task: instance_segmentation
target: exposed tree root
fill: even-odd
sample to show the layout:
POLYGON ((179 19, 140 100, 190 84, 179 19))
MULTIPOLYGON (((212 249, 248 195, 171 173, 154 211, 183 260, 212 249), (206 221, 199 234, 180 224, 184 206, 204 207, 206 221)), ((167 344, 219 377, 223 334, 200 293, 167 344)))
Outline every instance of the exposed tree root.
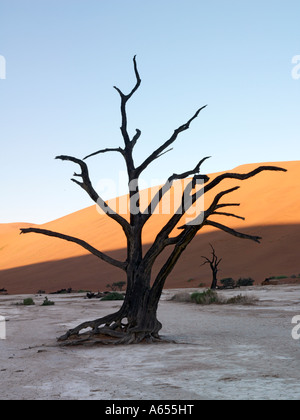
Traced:
POLYGON ((130 323, 124 323, 127 319, 124 315, 122 311, 118 312, 93 321, 87 321, 72 329, 62 336, 58 338, 58 342, 63 346, 94 345, 98 344, 109 345, 123 345, 145 343, 154 343, 167 341, 159 336, 158 332, 161 328, 160 322, 155 319, 151 324, 151 329, 149 326, 133 325, 130 323))
POLYGON ((147 334, 137 336, 134 334, 124 334, 123 338, 117 339, 111 337, 107 335, 99 334, 82 334, 79 336, 70 338, 65 341, 60 342, 60 346, 64 347, 77 346, 82 346, 105 345, 121 345, 138 344, 145 343, 149 344, 169 342, 173 342, 173 341, 160 338, 157 338, 147 334))

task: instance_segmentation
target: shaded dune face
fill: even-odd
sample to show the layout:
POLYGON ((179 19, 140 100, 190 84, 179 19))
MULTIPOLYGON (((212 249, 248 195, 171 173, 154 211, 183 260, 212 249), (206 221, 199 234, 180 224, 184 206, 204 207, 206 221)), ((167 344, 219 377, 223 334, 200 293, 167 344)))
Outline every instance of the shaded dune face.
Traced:
MULTIPOLYGON (((264 172, 246 181, 225 180, 211 193, 205 195, 204 208, 208 207, 217 192, 240 185, 240 189, 226 197, 226 202, 241 203, 234 211, 238 215, 245 217, 246 221, 222 216, 214 216, 214 220, 246 233, 264 237, 260 244, 236 238, 208 226, 203 228, 185 251, 166 283, 166 288, 183 287, 196 287, 200 284, 209 285, 211 280, 211 274, 208 266, 201 267, 201 256, 210 254, 209 243, 212 243, 219 257, 223 258, 218 277, 252 277, 259 284, 267 277, 299 275, 300 271, 299 258, 300 232, 300 161, 243 165, 229 172, 245 173, 261 165, 273 165, 286 168, 289 172, 264 172)), ((9 293, 34 293, 40 290, 53 291, 64 288, 92 290, 104 290, 107 284, 123 280, 123 272, 103 262, 77 245, 57 239, 34 234, 20 235, 19 229, 33 225, 18 223, 0 225, 0 288, 6 288, 9 293)), ((56 220, 37 226, 80 238, 117 259, 126 260, 126 241, 122 230, 118 224, 104 215, 100 215, 95 205, 56 220)), ((169 218, 169 214, 154 214, 145 226, 143 238, 145 252, 160 229, 169 218)), ((167 250, 158 259, 153 271, 154 276, 168 256, 167 250)), ((151 195, 148 189, 142 192, 144 204, 151 195)), ((174 199, 172 192, 167 199, 171 204, 165 203, 171 210, 174 199)), ((220 174, 209 174, 211 179, 220 174)))

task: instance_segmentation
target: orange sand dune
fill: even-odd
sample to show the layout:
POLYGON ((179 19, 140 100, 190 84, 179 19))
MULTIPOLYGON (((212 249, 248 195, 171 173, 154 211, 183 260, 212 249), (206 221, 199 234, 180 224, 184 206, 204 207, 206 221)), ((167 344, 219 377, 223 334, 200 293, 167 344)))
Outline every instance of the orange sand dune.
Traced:
MULTIPOLYGON (((262 165, 274 165, 286 168, 289 172, 264 172, 246 181, 225 180, 205 197, 205 209, 209 206, 216 192, 241 185, 240 189, 227 196, 223 197, 222 202, 241 203, 241 207, 233 207, 226 210, 245 217, 247 221, 223 216, 214 216, 214 220, 247 233, 258 235, 264 237, 261 244, 239 239, 210 227, 203 228, 187 249, 167 282, 166 287, 194 287, 201 283, 210 283, 210 273, 207 266, 200 267, 202 255, 210 255, 209 243, 213 244, 219 256, 223 258, 220 277, 253 277, 258 282, 271 275, 291 275, 300 273, 299 247, 300 243, 300 161, 268 163, 262 165)), ((9 293, 33 293, 41 289, 48 291, 64 288, 101 290, 108 284, 123 278, 123 273, 101 261, 77 245, 57 239, 35 234, 20 235, 19 227, 28 227, 28 224, 17 223, 13 224, 0 224, 0 288, 5 287, 9 293)), ((123 232, 118 224, 96 210, 95 205, 38 227, 52 230, 84 239, 92 245, 120 259, 126 259, 126 243, 123 232)), ((154 215, 146 225, 143 239, 146 247, 155 237, 161 227, 168 219, 169 215, 154 215)), ((263 164, 251 164, 235 168, 232 172, 245 173, 263 164)), ((167 257, 167 250, 158 260, 154 273, 167 257)), ((219 174, 210 174, 211 180, 219 174)))

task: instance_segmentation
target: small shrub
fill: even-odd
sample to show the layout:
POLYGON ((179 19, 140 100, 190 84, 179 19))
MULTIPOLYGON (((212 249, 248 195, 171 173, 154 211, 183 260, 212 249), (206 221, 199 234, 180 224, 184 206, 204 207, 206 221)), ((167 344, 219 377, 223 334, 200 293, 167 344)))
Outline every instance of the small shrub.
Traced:
POLYGON ((230 298, 225 302, 223 303, 230 304, 245 305, 249 305, 254 304, 257 300, 256 298, 239 294, 239 295, 230 298))
POLYGON ((209 289, 203 292, 196 292, 191 295, 190 298, 191 301, 197 304, 206 305, 214 304, 223 305, 229 304, 244 305, 251 305, 255 303, 258 299, 251 296, 239 295, 226 299, 224 297, 220 296, 214 291, 209 289))
POLYGON ((118 300, 124 300, 124 295, 117 292, 111 292, 109 293, 101 299, 101 301, 105 301, 118 300))
POLYGON ((182 293, 178 293, 173 296, 172 297, 170 300, 175 302, 186 303, 190 303, 191 301, 191 296, 190 294, 185 292, 180 292, 182 293))
POLYGON ((31 298, 25 298, 23 301, 23 305, 26 306, 31 306, 35 305, 35 303, 33 299, 31 298))
POLYGON ((194 292, 191 296, 191 301, 197 303, 197 304, 208 305, 215 303, 218 303, 218 296, 216 292, 212 290, 208 289, 208 290, 201 292, 194 292))
POLYGON ((245 286, 253 286, 254 282, 255 281, 251 278, 241 278, 237 281, 237 285, 238 287, 245 286))
POLYGON ((235 287, 236 283, 235 282, 232 278, 225 278, 220 281, 223 287, 226 288, 231 288, 235 287))
POLYGON ((51 306, 55 305, 55 302, 48 300, 48 299, 46 296, 45 299, 42 305, 40 306, 51 306))

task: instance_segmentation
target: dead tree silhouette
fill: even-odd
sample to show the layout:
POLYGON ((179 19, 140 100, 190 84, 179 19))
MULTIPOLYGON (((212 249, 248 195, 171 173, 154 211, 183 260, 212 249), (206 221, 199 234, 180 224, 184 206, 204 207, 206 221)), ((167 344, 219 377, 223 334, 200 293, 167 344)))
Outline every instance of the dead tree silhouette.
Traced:
POLYGON ((79 166, 80 172, 74 174, 72 181, 82 188, 106 215, 121 226, 127 241, 127 257, 125 261, 119 261, 78 238, 60 233, 34 227, 21 229, 22 234, 35 233, 45 235, 75 243, 101 259, 126 273, 127 287, 125 299, 120 309, 113 313, 95 320, 85 322, 66 332, 59 340, 67 344, 73 345, 85 343, 108 343, 125 344, 156 341, 160 339, 159 333, 162 325, 157 318, 157 308, 166 279, 171 273, 182 254, 201 228, 209 225, 240 238, 259 242, 261 238, 239 232, 225 225, 212 220, 211 216, 220 214, 230 217, 239 217, 234 214, 218 210, 240 204, 228 202, 221 203, 222 198, 237 190, 239 185, 216 194, 210 205, 201 213, 201 223, 186 223, 180 226, 183 217, 192 205, 204 194, 219 185, 224 179, 246 180, 264 171, 285 171, 285 169, 274 166, 261 166, 248 173, 224 173, 211 180, 207 176, 200 173, 202 165, 208 157, 201 159, 194 168, 180 174, 174 173, 156 193, 146 210, 142 211, 139 202, 139 179, 141 174, 154 162, 170 150, 179 135, 189 129, 191 124, 207 106, 201 106, 188 121, 178 127, 166 141, 156 149, 138 166, 134 162, 133 151, 142 133, 138 128, 132 138, 128 132, 126 105, 140 86, 141 81, 135 56, 133 62, 136 83, 129 94, 124 94, 118 87, 114 87, 120 96, 121 106, 121 132, 124 143, 122 147, 101 149, 81 159, 66 155, 56 156, 59 160, 72 162, 79 166), (125 160, 128 176, 130 211, 129 220, 114 210, 98 195, 91 181, 86 160, 94 156, 110 152, 119 153, 125 160), (149 249, 143 255, 142 244, 142 235, 143 229, 166 193, 171 189, 174 181, 189 179, 181 198, 180 211, 172 213, 169 219, 157 235, 149 249), (169 256, 156 275, 153 279, 152 268, 158 257, 166 248, 170 249, 169 256), (203 182, 200 190, 196 191, 199 186, 199 182, 203 182))
POLYGON ((217 288, 217 284, 218 280, 217 278, 217 274, 219 270, 219 264, 221 263, 222 259, 222 258, 219 259, 216 254, 214 247, 210 244, 210 246, 212 250, 212 257, 210 258, 203 256, 201 257, 206 260, 205 261, 202 265, 202 266, 208 264, 209 264, 212 272, 213 278, 212 282, 211 287, 212 290, 217 288))

